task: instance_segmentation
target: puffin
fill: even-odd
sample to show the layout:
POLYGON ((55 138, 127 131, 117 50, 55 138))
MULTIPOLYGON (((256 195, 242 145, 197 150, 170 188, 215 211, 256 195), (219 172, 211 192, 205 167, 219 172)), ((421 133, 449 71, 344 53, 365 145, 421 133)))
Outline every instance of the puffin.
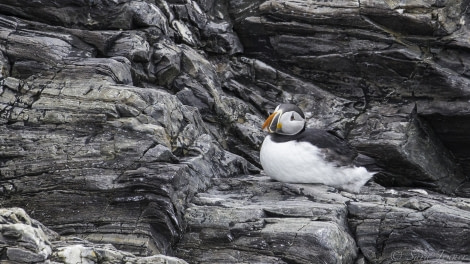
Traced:
POLYGON ((264 171, 268 176, 277 181, 291 183, 308 183, 323 184, 349 192, 358 193, 360 189, 375 173, 367 170, 365 166, 375 163, 373 158, 360 154, 343 139, 331 131, 306 127, 306 119, 304 113, 296 104, 279 104, 262 125, 262 129, 268 133, 263 142, 260 151, 260 161, 264 171))

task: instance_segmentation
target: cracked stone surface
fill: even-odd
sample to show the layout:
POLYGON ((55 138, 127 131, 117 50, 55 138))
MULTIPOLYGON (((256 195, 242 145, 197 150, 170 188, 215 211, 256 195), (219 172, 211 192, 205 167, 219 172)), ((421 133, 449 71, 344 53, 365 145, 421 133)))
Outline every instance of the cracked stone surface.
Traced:
POLYGON ((185 259, 192 259, 192 263, 206 263, 212 259, 216 261, 226 261, 230 263, 280 263, 352 263, 357 255, 356 243, 347 229, 347 211, 344 197, 335 193, 327 194, 328 190, 335 190, 324 186, 317 186, 325 195, 324 199, 317 199, 295 192, 299 190, 303 192, 303 188, 291 190, 289 185, 269 181, 267 177, 251 176, 251 177, 224 179, 218 180, 214 187, 203 193, 196 195, 185 214, 185 219, 188 224, 186 232, 178 247, 177 255, 185 259))
POLYGON ((14 214, 37 219, 13 232, 9 226, 0 235, 0 261, 76 263, 73 256, 83 256, 81 263, 95 263, 108 256, 126 257, 132 263, 158 262, 167 263, 243 262, 248 263, 310 263, 315 260, 331 263, 468 263, 468 199, 470 195, 470 109, 469 0, 435 1, 401 1, 195 0, 128 0, 110 1, 2 0, 0 6, 0 208, 19 208, 14 214), (361 194, 353 195, 324 186, 282 184, 267 180, 259 163, 259 148, 265 135, 259 128, 265 117, 281 102, 295 103, 305 110, 308 126, 328 129, 345 138, 362 153, 373 157, 381 171, 361 194), (25 237, 26 243, 19 238, 23 229, 31 231, 25 237))
POLYGON ((137 257, 130 253, 118 250, 113 246, 109 244, 96 245, 87 241, 76 238, 61 239, 56 232, 49 229, 36 220, 30 218, 28 214, 21 208, 2 208, 0 211, 0 231, 2 235, 2 244, 3 250, 2 261, 6 261, 9 263, 94 263, 129 263, 138 264, 153 263, 184 264, 188 262, 175 258, 162 255, 157 255, 146 257, 137 257))
POLYGON ((303 184, 288 184, 271 181, 268 177, 256 175, 217 180, 211 188, 204 193, 197 194, 186 211, 185 218, 187 225, 185 234, 178 246, 177 255, 184 259, 191 259, 191 263, 206 263, 210 261, 229 263, 442 263, 468 263, 470 259, 468 245, 469 241, 470 199, 466 198, 451 197, 418 189, 386 189, 376 184, 365 185, 360 194, 338 192, 333 188, 321 185, 303 184))

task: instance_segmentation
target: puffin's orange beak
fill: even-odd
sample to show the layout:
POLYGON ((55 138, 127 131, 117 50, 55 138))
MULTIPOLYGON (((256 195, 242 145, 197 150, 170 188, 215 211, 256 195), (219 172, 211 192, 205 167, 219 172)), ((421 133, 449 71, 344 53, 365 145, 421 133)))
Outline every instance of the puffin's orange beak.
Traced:
POLYGON ((280 112, 276 112, 278 111, 274 112, 266 119, 267 120, 263 123, 262 128, 263 130, 267 130, 269 132, 274 132, 271 128, 272 123, 275 118, 276 120, 276 116, 280 114, 280 112))

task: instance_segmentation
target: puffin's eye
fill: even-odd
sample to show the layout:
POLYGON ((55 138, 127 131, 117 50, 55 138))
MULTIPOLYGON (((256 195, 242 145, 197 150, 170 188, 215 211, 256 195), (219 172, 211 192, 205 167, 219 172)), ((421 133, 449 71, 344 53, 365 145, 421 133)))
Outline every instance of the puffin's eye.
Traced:
POLYGON ((291 121, 295 120, 295 117, 293 112, 290 118, 290 122, 291 121))

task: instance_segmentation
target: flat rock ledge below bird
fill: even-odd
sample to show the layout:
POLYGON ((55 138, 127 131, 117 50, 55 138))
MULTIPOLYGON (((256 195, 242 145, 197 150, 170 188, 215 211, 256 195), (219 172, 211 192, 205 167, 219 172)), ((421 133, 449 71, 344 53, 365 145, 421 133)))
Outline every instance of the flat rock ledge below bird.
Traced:
POLYGON ((470 199, 445 196, 437 193, 416 189, 386 189, 374 183, 366 185, 359 194, 338 191, 334 188, 318 184, 294 184, 275 182, 264 176, 255 175, 232 178, 218 179, 208 191, 197 195, 185 213, 186 231, 176 250, 178 257, 196 263, 222 262, 227 263, 401 263, 409 261, 416 263, 437 263, 458 259, 458 263, 470 263, 470 199))
POLYGON ((416 263, 440 263, 451 260, 455 263, 470 263, 470 199, 446 196, 438 193, 417 189, 386 189, 374 183, 367 184, 358 195, 317 184, 293 184, 276 182, 263 175, 246 175, 235 177, 214 179, 212 187, 194 197, 185 212, 186 229, 182 238, 174 249, 176 257, 160 255, 148 256, 139 256, 120 250, 109 244, 96 244, 71 236, 61 236, 30 217, 22 208, 0 208, 0 242, 3 246, 2 259, 19 263, 118 263, 169 263, 173 264, 194 263, 315 263, 400 263, 412 261, 416 263))

